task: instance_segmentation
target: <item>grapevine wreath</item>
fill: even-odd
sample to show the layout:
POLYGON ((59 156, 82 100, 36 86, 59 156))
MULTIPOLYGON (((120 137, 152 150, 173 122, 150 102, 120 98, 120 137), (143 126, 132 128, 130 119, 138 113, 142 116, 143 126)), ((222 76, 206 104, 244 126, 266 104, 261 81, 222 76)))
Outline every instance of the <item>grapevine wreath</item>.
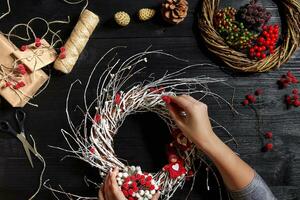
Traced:
POLYGON ((261 6, 256 4, 257 2, 253 0, 248 4, 240 8, 239 11, 230 7, 220 10, 218 10, 220 0, 203 0, 203 4, 198 23, 202 37, 208 49, 222 60, 226 64, 230 67, 243 72, 265 72, 275 68, 279 68, 283 63, 287 62, 300 45, 300 4, 299 0, 285 0, 277 1, 279 5, 283 8, 285 13, 283 26, 285 31, 281 31, 281 42, 277 41, 279 35, 278 33, 279 25, 267 26, 267 22, 270 18, 270 14, 261 6), (236 47, 232 42, 228 42, 228 40, 232 39, 236 36, 242 39, 241 43, 249 45, 240 45, 238 49, 236 47), (273 44, 264 45, 270 34, 268 33, 276 31, 275 40, 268 42, 273 44), (224 32, 226 32, 228 27, 231 33, 232 29, 240 31, 243 30, 242 33, 235 32, 231 35, 227 33, 224 38, 224 32), (240 19, 245 23, 236 22, 240 19), (252 49, 251 49, 250 45, 254 45, 252 49), (217 23, 221 21, 221 25, 217 23), (224 20, 221 20, 222 16, 224 20))
MULTIPOLYGON (((172 73, 167 73, 159 79, 154 79, 151 74, 148 81, 138 82, 126 89, 125 87, 130 79, 140 73, 145 68, 136 65, 142 65, 147 61, 147 57, 153 54, 159 54, 159 56, 168 56, 175 57, 159 50, 147 51, 136 54, 121 63, 119 59, 114 58, 109 61, 107 67, 98 80, 96 87, 97 94, 95 99, 89 103, 86 96, 94 73, 97 67, 107 55, 116 50, 112 49, 105 55, 100 60, 93 70, 88 80, 83 97, 85 108, 81 109, 84 117, 80 127, 75 126, 70 118, 68 105, 70 95, 73 85, 71 87, 67 98, 66 107, 67 115, 72 133, 62 130, 62 133, 70 148, 67 152, 75 154, 75 157, 80 159, 99 169, 101 178, 104 178, 111 168, 119 167, 120 171, 117 177, 118 184, 125 196, 130 200, 149 199, 159 190, 161 194, 161 199, 170 199, 178 188, 183 186, 186 180, 194 180, 194 176, 201 164, 206 164, 209 171, 216 177, 214 172, 203 155, 188 139, 183 136, 173 120, 172 120, 166 107, 166 103, 170 103, 170 96, 185 94, 196 94, 201 95, 201 99, 210 96, 223 101, 230 106, 232 105, 220 96, 210 91, 207 84, 212 83, 222 83, 226 85, 223 78, 212 78, 205 76, 198 76, 191 78, 185 78, 181 77, 184 73, 186 69, 195 66, 208 66, 211 64, 196 64, 172 73), (116 155, 113 146, 113 139, 127 116, 141 112, 155 112, 167 125, 171 133, 173 139, 171 143, 167 145, 167 149, 168 163, 159 172, 153 173, 147 173, 142 171, 141 167, 137 166, 131 166, 127 163, 123 163, 116 155)), ((227 130, 213 119, 211 119, 214 128, 222 128, 230 138, 228 141, 235 141, 227 130)), ((59 192, 46 185, 44 186, 53 191, 59 192)), ((221 195, 220 184, 218 188, 221 195)))

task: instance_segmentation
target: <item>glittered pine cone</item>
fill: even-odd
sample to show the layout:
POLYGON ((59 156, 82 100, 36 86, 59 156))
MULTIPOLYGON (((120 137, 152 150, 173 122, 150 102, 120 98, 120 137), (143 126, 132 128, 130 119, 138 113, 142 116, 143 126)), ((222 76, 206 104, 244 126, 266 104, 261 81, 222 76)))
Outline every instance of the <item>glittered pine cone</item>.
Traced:
POLYGON ((183 21, 187 15, 188 7, 188 2, 185 0, 166 0, 165 3, 162 4, 162 15, 164 20, 168 22, 173 24, 177 24, 183 21))

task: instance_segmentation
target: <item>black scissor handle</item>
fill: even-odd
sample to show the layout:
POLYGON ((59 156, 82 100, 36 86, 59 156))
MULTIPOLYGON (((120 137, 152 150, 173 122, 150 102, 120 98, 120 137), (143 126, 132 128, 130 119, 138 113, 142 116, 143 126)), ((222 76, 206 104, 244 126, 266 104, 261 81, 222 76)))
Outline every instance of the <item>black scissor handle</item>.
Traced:
POLYGON ((16 110, 15 117, 19 127, 20 131, 24 133, 25 131, 24 124, 25 126, 26 113, 24 111, 20 110, 16 110))
POLYGON ((15 136, 17 136, 18 133, 13 129, 8 121, 5 121, 1 120, 0 123, 0 132, 3 132, 11 134, 15 136))

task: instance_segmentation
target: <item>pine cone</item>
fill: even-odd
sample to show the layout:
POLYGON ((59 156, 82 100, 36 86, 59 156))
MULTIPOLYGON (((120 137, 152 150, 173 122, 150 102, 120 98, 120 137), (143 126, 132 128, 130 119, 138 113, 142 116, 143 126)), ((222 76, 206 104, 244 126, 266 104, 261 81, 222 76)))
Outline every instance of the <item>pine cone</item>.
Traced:
POLYGON ((184 19, 187 15, 188 7, 188 2, 185 0, 166 0, 166 2, 162 4, 162 15, 165 21, 166 21, 173 24, 177 24, 183 21, 184 19))
POLYGON ((141 21, 145 21, 150 19, 154 17, 156 12, 155 9, 145 8, 143 8, 139 10, 138 14, 139 18, 141 21))
POLYGON ((128 13, 127 15, 127 13, 123 11, 118 11, 120 12, 115 13, 114 18, 117 24, 121 26, 127 26, 130 22, 130 17, 128 13))

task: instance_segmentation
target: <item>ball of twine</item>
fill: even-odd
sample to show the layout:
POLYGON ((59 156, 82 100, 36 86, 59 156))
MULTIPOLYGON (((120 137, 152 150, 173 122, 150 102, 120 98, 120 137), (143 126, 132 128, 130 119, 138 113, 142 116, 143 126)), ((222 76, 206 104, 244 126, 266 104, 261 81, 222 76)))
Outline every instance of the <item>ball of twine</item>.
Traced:
POLYGON ((78 21, 71 34, 64 46, 66 50, 67 54, 66 58, 62 59, 58 57, 54 64, 54 68, 64 73, 69 73, 72 71, 73 67, 76 63, 80 55, 87 43, 89 39, 99 22, 99 17, 95 14, 89 10, 85 9, 81 14, 78 21))
POLYGON ((228 46, 224 40, 214 27, 213 20, 215 12, 219 9, 219 0, 203 0, 202 10, 199 16, 198 23, 199 28, 201 32, 202 37, 207 47, 210 51, 218 56, 225 64, 234 69, 245 72, 265 72, 279 67, 290 59, 290 58, 300 45, 300 2, 297 0, 286 0, 278 1, 281 6, 285 12, 285 21, 286 31, 282 34, 283 42, 275 49, 274 53, 259 61, 250 59, 246 54, 235 50, 228 46))

